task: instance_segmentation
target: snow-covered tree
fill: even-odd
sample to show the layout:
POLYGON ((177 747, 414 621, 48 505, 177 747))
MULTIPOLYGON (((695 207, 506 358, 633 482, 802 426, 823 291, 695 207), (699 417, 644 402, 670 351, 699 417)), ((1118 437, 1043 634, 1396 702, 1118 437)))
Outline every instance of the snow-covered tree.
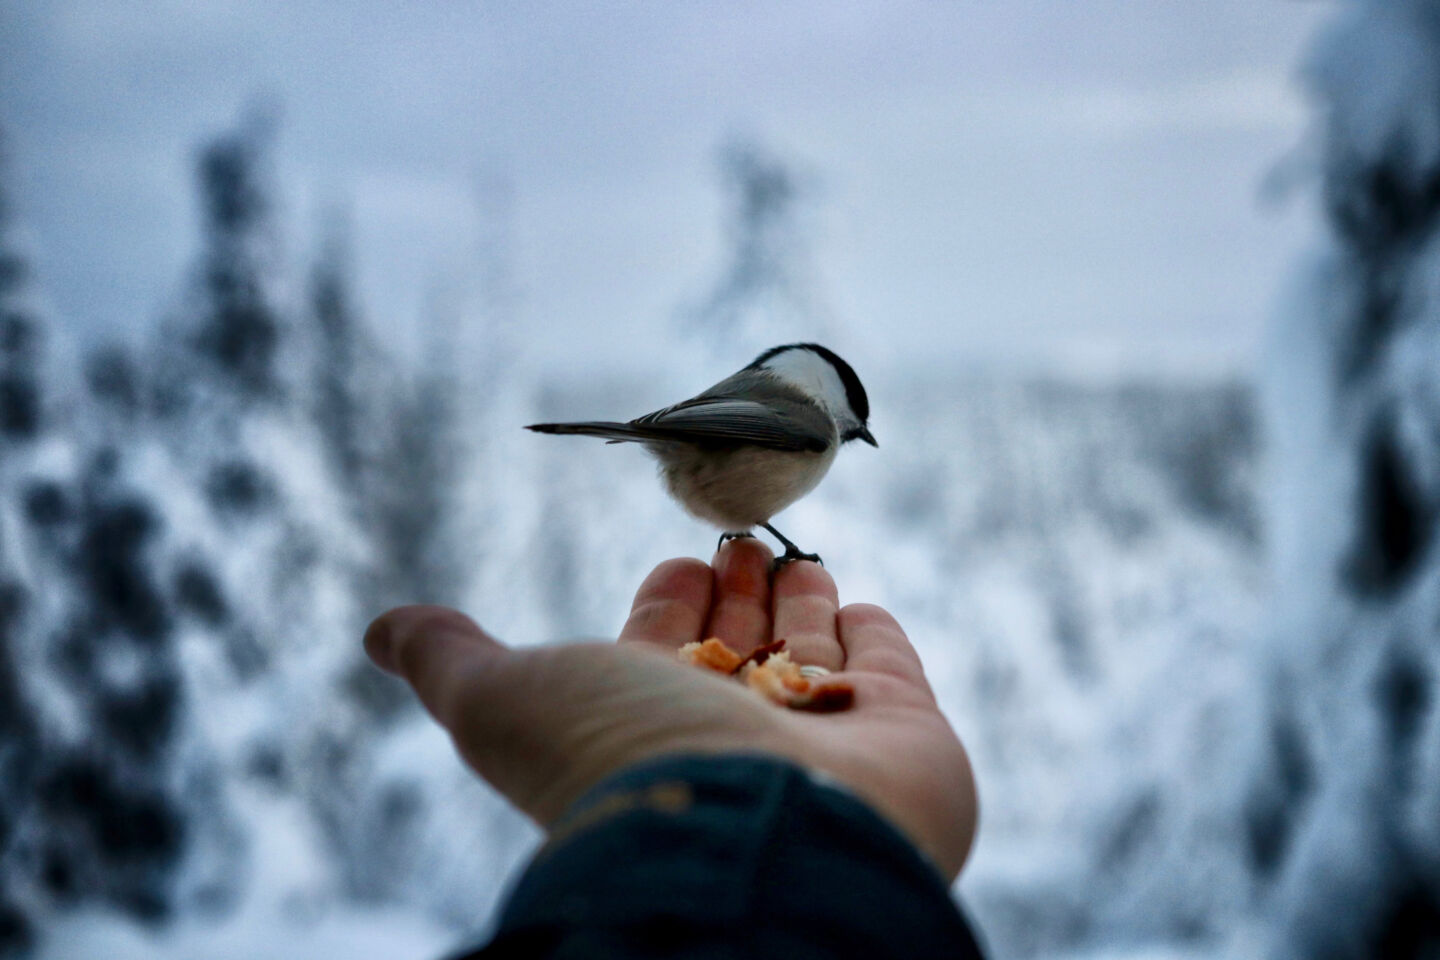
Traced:
POLYGON ((374 454, 375 389, 381 373, 375 344, 360 315, 354 296, 348 222, 336 211, 325 218, 321 250, 311 270, 309 288, 309 310, 315 329, 315 350, 312 399, 314 415, 332 471, 341 486, 357 494, 374 454))
POLYGON ((15 243, 13 219, 4 183, 0 183, 0 957, 22 950, 33 941, 33 922, 16 878, 24 869, 18 845, 21 823, 32 806, 34 784, 41 757, 41 733, 26 677, 32 599, 21 552, 21 528, 25 521, 17 489, 33 461, 33 448, 43 430, 39 361, 43 347, 43 329, 30 301, 29 264, 15 243))
POLYGON ((1271 372, 1271 427, 1279 472, 1274 511, 1281 591, 1271 662, 1267 749, 1247 807, 1249 857, 1264 881, 1264 911, 1278 918, 1269 954, 1287 958, 1431 957, 1440 953, 1440 554, 1436 548, 1440 525, 1440 4, 1432 0, 1365 0, 1351 4, 1316 49, 1307 74, 1320 106, 1324 206, 1329 232, 1277 330, 1271 372))
POLYGON ((830 340, 835 334, 833 319, 816 289, 809 246, 808 197, 814 184, 793 164, 755 141, 735 140, 724 145, 719 154, 719 168, 726 197, 725 262, 708 291, 682 315, 685 327, 704 343, 728 357, 756 355, 773 344, 798 340, 830 340))
POLYGON ((281 388, 278 366, 283 346, 283 320, 275 305, 271 276, 276 266, 270 196, 265 181, 265 167, 274 125, 259 115, 236 130, 213 140, 202 150, 197 167, 202 199, 204 250, 196 271, 196 314, 189 318, 188 344, 205 369, 238 399, 253 399, 275 395, 281 388))
MULTIPOLYGON (((0 907, 6 940, 21 941, 43 911, 99 904, 151 923, 169 916, 181 894, 183 863, 208 828, 191 817, 192 738, 182 725, 187 706, 178 650, 178 622, 165 579, 166 512, 142 478, 145 451, 137 433, 138 400, 131 368, 117 351, 96 355, 84 394, 59 398, 58 384, 83 382, 77 371, 63 377, 46 345, 58 339, 35 307, 23 264, 0 223, 4 282, 0 284, 0 326, 4 329, 5 427, 0 445, 0 607, 0 683, 5 689, 4 788, 0 790, 0 857, 4 862, 0 907)), ((212 819, 224 815, 219 805, 211 805, 212 819)))

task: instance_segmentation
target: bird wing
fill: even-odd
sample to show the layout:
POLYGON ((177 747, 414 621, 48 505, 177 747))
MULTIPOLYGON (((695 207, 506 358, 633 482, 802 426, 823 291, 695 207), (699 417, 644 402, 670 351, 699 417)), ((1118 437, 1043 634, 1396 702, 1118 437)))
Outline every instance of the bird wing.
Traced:
POLYGON ((834 427, 829 417, 813 405, 780 396, 761 401, 731 397, 702 395, 631 421, 629 425, 648 439, 684 441, 718 445, 754 445, 776 450, 822 452, 831 446, 834 427))

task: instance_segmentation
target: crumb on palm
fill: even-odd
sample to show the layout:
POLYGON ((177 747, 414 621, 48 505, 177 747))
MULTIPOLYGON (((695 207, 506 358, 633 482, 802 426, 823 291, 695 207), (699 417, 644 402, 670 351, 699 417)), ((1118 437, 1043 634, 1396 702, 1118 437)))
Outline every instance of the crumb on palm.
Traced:
POLYGON ((717 638, 710 638, 702 642, 690 642, 681 647, 678 652, 681 659, 693 665, 700 666, 725 674, 733 674, 746 660, 717 638))
POLYGON ((839 680, 817 685, 801 673, 801 667, 791 660, 783 639, 759 647, 747 657, 743 657, 718 638, 711 637, 702 642, 691 642, 681 647, 677 654, 682 661, 720 673, 735 676, 748 687, 778 705, 811 712, 836 712, 848 709, 854 704, 854 688, 848 683, 839 680))

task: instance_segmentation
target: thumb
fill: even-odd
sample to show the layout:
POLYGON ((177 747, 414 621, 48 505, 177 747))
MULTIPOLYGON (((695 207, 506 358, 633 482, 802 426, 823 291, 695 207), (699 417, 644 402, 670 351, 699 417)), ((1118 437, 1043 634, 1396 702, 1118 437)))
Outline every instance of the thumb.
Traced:
POLYGON ((429 713, 443 725, 453 730, 463 690, 472 685, 484 674, 504 667, 513 654, 462 613, 447 607, 416 605, 392 609, 374 620, 367 629, 363 641, 366 652, 377 666, 404 679, 414 690, 429 713))
POLYGON ((507 649, 459 612, 441 607, 411 606, 389 611, 372 623, 365 636, 365 648, 377 665, 406 679, 433 717, 447 729, 462 758, 497 790, 542 825, 552 824, 584 791, 612 773, 642 759, 669 752, 730 749, 773 741, 776 735, 774 712, 746 690, 689 668, 642 645, 576 644, 521 650, 507 649))
POLYGON ((366 631, 363 645, 376 665, 408 681, 429 713, 448 731, 462 758, 494 787, 542 824, 552 821, 579 792, 571 783, 582 765, 565 748, 566 734, 574 729, 583 696, 562 698, 560 709, 540 695, 554 671, 537 662, 535 651, 512 651, 493 639, 465 615, 445 607, 409 606, 391 610, 375 620, 366 631))

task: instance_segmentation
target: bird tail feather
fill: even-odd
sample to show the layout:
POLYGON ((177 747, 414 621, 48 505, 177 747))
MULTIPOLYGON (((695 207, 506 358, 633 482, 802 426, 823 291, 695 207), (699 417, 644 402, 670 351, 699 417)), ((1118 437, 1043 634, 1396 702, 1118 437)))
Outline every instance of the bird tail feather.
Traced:
POLYGON ((654 438, 650 432, 627 423, 598 421, 588 422, 546 423, 529 425, 525 428, 540 433, 563 435, 580 435, 601 437, 612 443, 625 442, 640 442, 654 438))

